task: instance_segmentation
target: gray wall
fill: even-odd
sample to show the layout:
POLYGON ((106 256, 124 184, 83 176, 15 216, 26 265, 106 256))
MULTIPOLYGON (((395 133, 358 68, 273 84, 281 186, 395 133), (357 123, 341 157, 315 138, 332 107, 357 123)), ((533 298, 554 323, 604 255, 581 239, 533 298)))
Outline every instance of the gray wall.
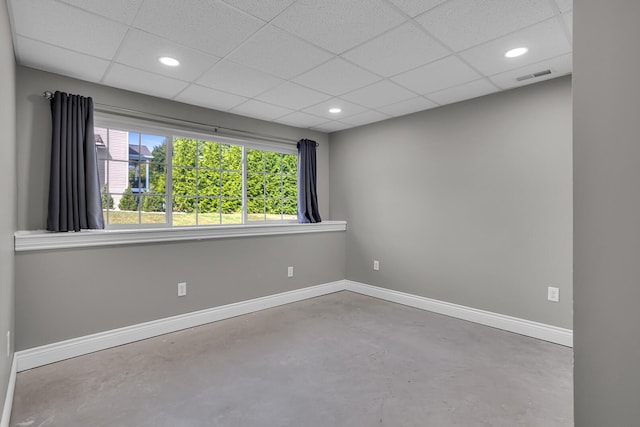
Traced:
POLYGON ((577 427, 634 427, 640 424, 640 167, 640 57, 638 53, 640 2, 624 0, 582 0, 575 1, 574 24, 574 201, 575 341, 575 419, 577 427))
POLYGON ((148 245, 133 245, 120 247, 20 253, 16 255, 16 348, 20 350, 98 332, 203 309, 343 279, 345 261, 344 232, 268 237, 222 239, 205 241, 148 245), (188 296, 177 298, 177 282, 187 281, 188 296), (294 266, 295 277, 287 278, 287 266, 294 266))
POLYGON ((13 234, 16 229, 16 177, 15 160, 16 156, 15 141, 16 134, 15 129, 15 62, 7 12, 6 2, 2 1, 0 5, 0 126, 3 134, 0 144, 2 153, 0 157, 0 180, 3 184, 2 199, 0 206, 0 409, 4 402, 10 373, 10 368, 13 357, 13 343, 10 357, 6 355, 6 332, 11 330, 13 342, 14 330, 14 267, 13 234))
POLYGON ((95 103, 109 105, 214 125, 266 134, 294 140, 305 138, 316 140, 320 144, 317 153, 318 181, 318 197, 322 218, 328 218, 329 204, 328 189, 329 185, 328 170, 329 144, 327 134, 244 117, 107 87, 25 67, 18 66, 16 94, 17 113, 18 199, 18 230, 44 229, 46 225, 46 211, 47 205, 51 123, 49 102, 41 96, 44 91, 53 91, 58 90, 93 97, 95 103))
POLYGON ((518 89, 341 132, 331 135, 330 168, 330 218, 347 220, 347 278, 352 280, 567 328, 572 328, 572 250, 571 79, 564 77, 518 89), (560 287, 561 303, 547 302, 547 285, 560 287), (372 271, 373 259, 380 260, 380 272, 372 271))
MULTIPOLYGON (((73 250, 43 251, 17 254, 15 258, 16 292, 16 348, 20 350, 66 339, 174 315, 342 279, 345 275, 345 232, 272 237, 222 239, 206 241, 73 250), (176 283, 188 282, 188 296, 178 299, 176 283), (286 272, 289 265, 295 266, 295 278, 287 279, 286 272)), ((328 181, 329 142, 326 134, 264 122, 97 85, 23 67, 17 67, 17 127, 18 229, 40 229, 45 228, 51 127, 48 102, 40 94, 46 90, 61 90, 93 97, 95 102, 228 127, 269 134, 289 139, 310 138, 319 142, 318 157, 319 202, 323 218, 327 219, 329 210, 328 181)))

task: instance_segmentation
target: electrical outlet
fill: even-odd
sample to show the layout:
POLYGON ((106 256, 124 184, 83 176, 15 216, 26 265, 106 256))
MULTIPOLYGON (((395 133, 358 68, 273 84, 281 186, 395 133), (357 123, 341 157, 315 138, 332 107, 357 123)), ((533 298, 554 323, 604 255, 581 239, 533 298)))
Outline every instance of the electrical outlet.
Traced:
POLYGON ((548 289, 548 301, 557 302, 559 302, 559 288, 549 286, 548 289))
POLYGON ((11 343, 11 331, 7 331, 7 346, 6 351, 7 357, 10 357, 11 343))
POLYGON ((294 276, 294 267, 292 266, 290 266, 288 267, 287 276, 290 278, 294 276))
POLYGON ((377 271, 380 269, 379 261, 378 260, 374 260, 373 263, 373 268, 376 272, 377 271))
POLYGON ((180 282, 182 283, 178 283, 178 295, 179 297, 184 296, 187 294, 187 287, 186 289, 187 283, 185 282, 180 282))

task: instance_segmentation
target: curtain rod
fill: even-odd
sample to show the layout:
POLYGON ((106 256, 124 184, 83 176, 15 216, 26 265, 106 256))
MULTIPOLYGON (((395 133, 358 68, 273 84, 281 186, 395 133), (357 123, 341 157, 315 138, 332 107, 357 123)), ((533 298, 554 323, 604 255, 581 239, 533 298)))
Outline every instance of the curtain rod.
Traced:
MULTIPOLYGON (((185 123, 197 126, 201 128, 207 129, 224 136, 242 136, 260 139, 265 141, 276 142, 284 142, 290 144, 297 144, 299 141, 259 133, 213 125, 199 122, 181 119, 177 119, 173 117, 131 109, 104 104, 95 103, 96 111, 126 115, 137 119, 141 115, 145 115, 155 117, 159 119, 171 122, 175 124, 185 123)), ((54 98, 54 93, 50 91, 46 91, 41 95, 45 98, 50 100, 54 98)), ((316 142, 316 148, 320 145, 316 142)))

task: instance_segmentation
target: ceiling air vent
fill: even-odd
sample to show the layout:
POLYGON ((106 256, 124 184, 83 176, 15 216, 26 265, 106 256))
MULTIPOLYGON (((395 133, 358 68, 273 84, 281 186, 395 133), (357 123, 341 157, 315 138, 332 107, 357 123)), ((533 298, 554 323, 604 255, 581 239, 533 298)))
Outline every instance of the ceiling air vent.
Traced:
POLYGON ((551 70, 547 69, 548 70, 545 70, 530 74, 522 76, 516 78, 517 81, 522 81, 547 75, 551 74, 551 70))

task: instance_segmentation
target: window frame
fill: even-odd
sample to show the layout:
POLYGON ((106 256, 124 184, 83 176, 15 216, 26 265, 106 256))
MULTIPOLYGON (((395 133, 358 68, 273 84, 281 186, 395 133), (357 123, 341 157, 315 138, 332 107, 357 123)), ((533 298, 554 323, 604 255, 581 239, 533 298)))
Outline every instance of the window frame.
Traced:
MULTIPOLYGON (((180 125, 171 125, 154 120, 96 111, 94 115, 94 128, 101 128, 125 131, 129 133, 147 134, 165 138, 165 167, 166 171, 165 192, 165 222, 157 224, 145 224, 141 222, 142 211, 138 207, 138 224, 110 224, 108 214, 105 215, 105 230, 127 230, 144 229, 154 230, 186 228, 233 227, 264 225, 291 224, 298 221, 293 219, 267 220, 249 220, 247 189, 247 162, 246 155, 247 149, 251 149, 276 153, 297 155, 297 146, 293 143, 282 143, 234 136, 220 135, 215 132, 193 129, 187 122, 180 125), (173 225, 172 181, 173 173, 173 146, 174 138, 187 138, 237 146, 241 147, 241 214, 241 224, 199 224, 196 216, 196 224, 190 225, 173 225)), ((109 141, 106 141, 107 151, 110 147, 109 141)), ((299 200, 296 194, 296 205, 299 200)), ((296 173, 296 183, 298 178, 296 173)), ((193 167, 198 170, 197 166, 193 167)))

